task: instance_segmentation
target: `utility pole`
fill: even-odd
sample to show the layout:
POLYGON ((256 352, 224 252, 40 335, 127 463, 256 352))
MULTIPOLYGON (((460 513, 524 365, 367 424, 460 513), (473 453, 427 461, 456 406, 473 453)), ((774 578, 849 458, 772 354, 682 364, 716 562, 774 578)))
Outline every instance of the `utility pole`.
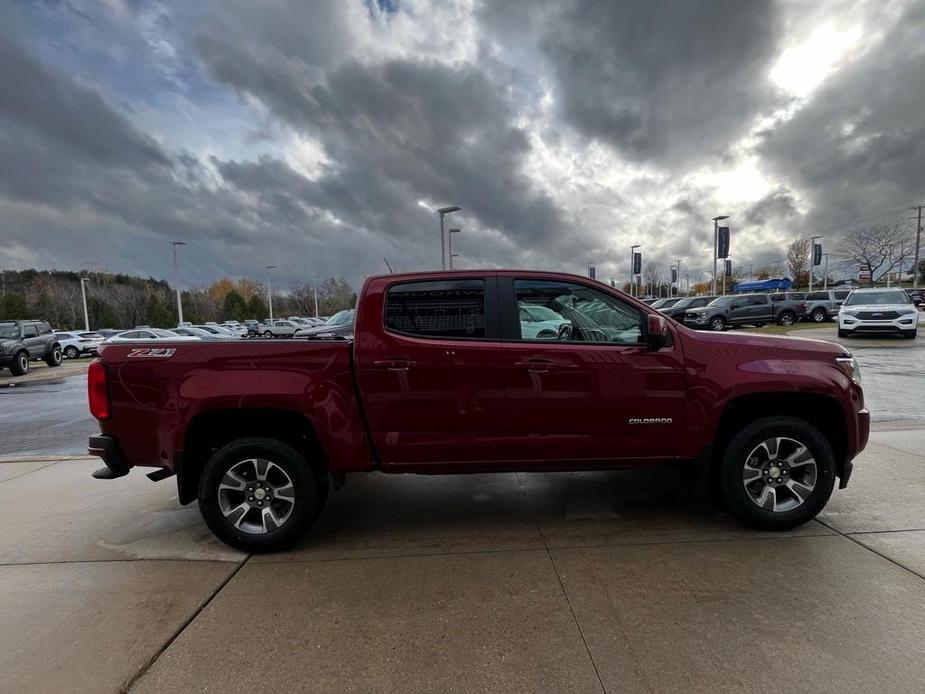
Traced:
POLYGON ((86 284, 89 280, 89 278, 84 278, 80 278, 80 282, 82 297, 82 302, 85 325, 85 332, 90 332, 87 303, 85 287, 86 284))
POLYGON ((913 289, 917 289, 918 286, 920 247, 920 243, 922 228, 922 215, 923 205, 917 205, 911 209, 917 210, 917 224, 916 239, 914 249, 913 278, 913 289))
POLYGON ((452 270, 453 268, 453 258, 459 254, 454 254, 452 248, 452 242, 453 234, 461 233, 461 228, 450 228, 449 231, 449 235, 447 239, 448 243, 449 257, 449 269, 452 270))
POLYGON ((441 246, 441 265, 443 270, 447 270, 446 259, 445 215, 462 210, 459 206, 451 205, 436 209, 439 216, 439 226, 441 246))
POLYGON ((676 272, 676 286, 677 294, 680 294, 681 282, 681 259, 676 259, 676 265, 677 269, 676 272))

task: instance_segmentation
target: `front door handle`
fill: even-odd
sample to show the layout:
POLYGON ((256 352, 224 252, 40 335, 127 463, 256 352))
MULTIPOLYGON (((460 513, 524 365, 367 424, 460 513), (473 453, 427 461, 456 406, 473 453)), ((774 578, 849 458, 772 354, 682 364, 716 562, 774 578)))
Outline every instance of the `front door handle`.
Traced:
POLYGON ((390 371, 399 372, 408 371, 410 367, 415 365, 414 361, 406 359, 388 359, 386 360, 376 360, 372 363, 374 367, 379 368, 386 369, 390 371))
POLYGON ((576 365, 568 362, 559 362, 550 360, 534 359, 533 360, 521 361, 515 362, 515 367, 519 368, 523 368, 535 373, 546 373, 552 369, 575 368, 576 365))

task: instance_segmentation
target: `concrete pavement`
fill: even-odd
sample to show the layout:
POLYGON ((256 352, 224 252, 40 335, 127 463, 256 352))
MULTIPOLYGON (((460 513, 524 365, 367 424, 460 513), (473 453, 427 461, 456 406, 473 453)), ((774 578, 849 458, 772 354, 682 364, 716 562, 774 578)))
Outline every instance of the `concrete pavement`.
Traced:
POLYGON ((673 471, 474 475, 448 477, 363 475, 350 478, 301 545, 283 554, 249 558, 213 540, 193 507, 178 507, 173 479, 153 484, 138 472, 110 482, 91 480, 94 460, 0 464, 0 641, 0 674, 8 691, 137 692, 241 691, 572 691, 576 692, 717 691, 913 692, 925 681, 925 430, 877 431, 858 462, 850 488, 837 493, 819 519, 790 534, 757 533, 744 528, 689 489, 673 471))

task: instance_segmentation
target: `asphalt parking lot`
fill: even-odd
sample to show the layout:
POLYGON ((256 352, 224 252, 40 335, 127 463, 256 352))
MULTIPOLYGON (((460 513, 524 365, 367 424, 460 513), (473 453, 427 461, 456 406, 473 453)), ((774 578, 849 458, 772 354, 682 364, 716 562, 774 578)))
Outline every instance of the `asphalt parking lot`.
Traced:
MULTIPOLYGON (((95 460, 54 458, 34 438, 42 427, 62 427, 54 443, 59 454, 81 453, 86 435, 81 375, 0 391, 0 440, 33 452, 0 466, 0 590, 0 670, 3 690, 80 692, 319 691, 830 692, 919 692, 925 677, 925 431, 922 363, 925 341, 859 339, 846 341, 861 363, 875 430, 847 490, 838 491, 818 519, 789 534, 758 533, 741 526, 667 470, 588 473, 470 475, 451 477, 360 475, 334 496, 316 527, 295 550, 271 556, 246 556, 214 541, 194 507, 179 507, 173 482, 152 483, 139 473, 107 482, 90 479, 95 460)), ((827 328, 801 331, 801 337, 827 337, 827 328)))

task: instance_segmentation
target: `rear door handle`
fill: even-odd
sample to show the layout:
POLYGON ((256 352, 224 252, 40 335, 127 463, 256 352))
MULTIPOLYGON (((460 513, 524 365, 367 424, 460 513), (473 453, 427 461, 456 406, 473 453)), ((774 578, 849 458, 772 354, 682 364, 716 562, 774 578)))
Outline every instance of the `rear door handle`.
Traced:
POLYGON ((375 360, 372 365, 375 367, 397 372, 406 371, 411 367, 415 365, 414 361, 406 359, 389 359, 385 360, 375 360))

